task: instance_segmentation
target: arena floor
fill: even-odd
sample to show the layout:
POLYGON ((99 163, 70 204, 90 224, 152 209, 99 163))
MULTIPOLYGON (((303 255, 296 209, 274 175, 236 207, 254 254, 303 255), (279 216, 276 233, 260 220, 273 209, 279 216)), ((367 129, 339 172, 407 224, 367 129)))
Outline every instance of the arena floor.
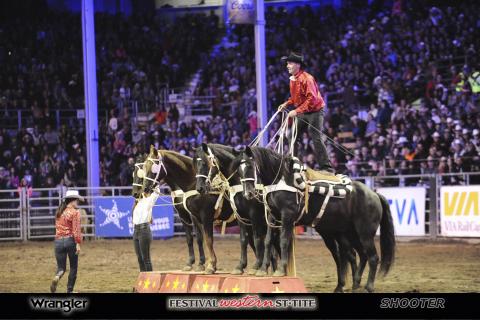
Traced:
MULTIPOLYGON (((398 242, 396 262, 390 274, 385 279, 377 278, 375 292, 480 292, 480 244, 455 241, 443 241, 429 242, 421 241, 405 242, 398 242)), ((80 256, 78 277, 75 292, 131 292, 138 273, 138 268, 132 242, 128 240, 98 240, 84 242, 80 256)), ((55 262, 52 242, 7 243, 0 243, 0 292, 48 292, 51 279, 55 271, 55 262)), ((298 239, 296 247, 298 275, 303 278, 308 289, 313 292, 332 292, 336 285, 336 275, 334 263, 322 240, 298 239)), ((152 245, 152 253, 154 270, 175 270, 183 267, 187 252, 184 238, 177 237, 167 240, 155 240, 152 245)), ((238 238, 215 238, 219 271, 231 271, 238 261, 239 246, 238 238)), ((67 279, 63 278, 57 291, 65 292, 67 279)), ((351 274, 349 273, 346 289, 350 292, 351 282, 351 274)), ((249 253, 249 261, 253 260, 253 254, 249 253)), ((367 280, 365 272, 362 284, 367 280)))

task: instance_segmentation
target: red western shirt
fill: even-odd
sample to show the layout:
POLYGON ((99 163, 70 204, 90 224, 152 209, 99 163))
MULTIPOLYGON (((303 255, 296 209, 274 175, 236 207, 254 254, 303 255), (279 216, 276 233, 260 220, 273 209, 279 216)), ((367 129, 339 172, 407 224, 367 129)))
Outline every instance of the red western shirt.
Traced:
POLYGON ((72 208, 67 207, 56 221, 56 234, 55 238, 58 239, 62 237, 67 237, 72 236, 77 244, 82 242, 81 225, 81 216, 79 210, 72 208))
POLYGON ((314 112, 322 109, 326 105, 320 93, 316 82, 313 76, 306 72, 301 69, 296 75, 290 78, 290 92, 291 96, 286 103, 289 105, 294 105, 296 109, 294 110, 298 113, 314 112))

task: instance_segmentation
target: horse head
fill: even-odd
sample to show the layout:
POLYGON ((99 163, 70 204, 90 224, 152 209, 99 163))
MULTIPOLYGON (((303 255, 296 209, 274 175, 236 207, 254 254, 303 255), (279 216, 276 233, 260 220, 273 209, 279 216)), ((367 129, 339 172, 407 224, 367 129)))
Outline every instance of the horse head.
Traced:
POLYGON ((258 182, 257 181, 257 168, 252 150, 248 145, 245 150, 241 151, 235 160, 235 162, 238 162, 238 171, 241 179, 240 179, 243 189, 244 197, 248 200, 254 199, 255 193, 255 186, 258 182))
POLYGON ((150 152, 147 156, 144 163, 142 175, 143 175, 143 189, 147 194, 151 193, 156 186, 166 177, 167 171, 164 163, 162 154, 151 144, 150 152))
POLYGON ((194 167, 196 172, 196 190, 201 194, 205 194, 210 192, 212 179, 218 174, 219 170, 218 163, 212 151, 207 144, 203 143, 195 151, 194 167))

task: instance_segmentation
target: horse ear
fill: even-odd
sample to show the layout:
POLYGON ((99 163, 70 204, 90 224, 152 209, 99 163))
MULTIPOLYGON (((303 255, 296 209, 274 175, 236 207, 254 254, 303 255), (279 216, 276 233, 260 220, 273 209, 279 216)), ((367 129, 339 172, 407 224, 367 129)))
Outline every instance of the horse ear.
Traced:
POLYGON ((245 150, 246 155, 249 157, 253 157, 253 153, 250 146, 247 146, 245 150))
POLYGON ((208 149, 208 145, 206 143, 202 143, 202 147, 201 145, 203 151, 208 154, 209 150, 208 149))
POLYGON ((154 152, 155 148, 152 144, 150 147, 150 154, 153 154, 154 152))
POLYGON ((245 145, 239 145, 232 149, 232 153, 236 156, 238 156, 240 153, 245 151, 245 145))

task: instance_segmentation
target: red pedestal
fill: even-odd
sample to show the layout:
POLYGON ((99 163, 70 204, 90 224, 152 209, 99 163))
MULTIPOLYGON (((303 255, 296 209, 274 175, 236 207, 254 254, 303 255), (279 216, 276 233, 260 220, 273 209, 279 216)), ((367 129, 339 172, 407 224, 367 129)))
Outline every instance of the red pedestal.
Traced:
POLYGON ((191 286, 195 278, 200 273, 194 273, 176 272, 172 273, 168 272, 170 273, 166 273, 165 278, 162 283, 162 285, 159 292, 164 293, 185 293, 189 292, 191 286))
POLYGON ((197 272, 165 271, 159 272, 144 272, 140 273, 135 286, 135 292, 142 293, 244 293, 308 293, 302 280, 296 277, 263 277, 241 276, 232 276, 226 273, 222 274, 207 275, 197 272))
POLYGON ((214 275, 197 275, 194 280, 189 293, 218 293, 223 284, 225 280, 230 274, 216 274, 214 275))
POLYGON ((160 289, 162 282, 166 275, 162 272, 141 272, 138 277, 135 287, 135 292, 142 293, 158 293, 160 289))
POLYGON ((225 279, 219 292, 224 293, 306 293, 307 291, 303 282, 300 278, 294 277, 234 277, 232 276, 225 279))

